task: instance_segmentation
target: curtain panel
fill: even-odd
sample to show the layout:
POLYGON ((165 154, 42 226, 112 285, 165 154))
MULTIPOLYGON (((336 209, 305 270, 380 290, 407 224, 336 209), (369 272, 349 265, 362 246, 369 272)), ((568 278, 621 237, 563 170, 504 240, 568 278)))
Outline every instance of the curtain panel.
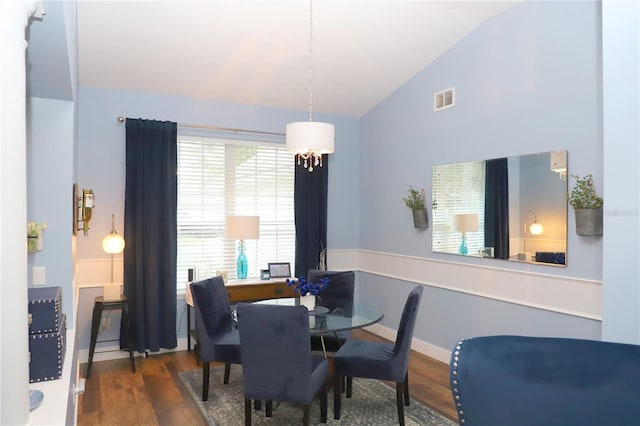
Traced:
MULTIPOLYGON (((133 347, 139 352, 158 351, 162 348, 169 349, 177 347, 176 326, 177 194, 177 123, 171 122, 126 118, 126 167, 124 237, 126 242, 124 254, 124 292, 128 299, 133 347)), ((121 347, 128 347, 128 343, 121 338, 121 347)))
POLYGON ((327 247, 327 201, 328 179, 328 156, 323 154, 323 166, 315 168, 311 173, 301 165, 295 164, 294 208, 296 236, 295 277, 306 277, 308 271, 318 266, 321 251, 327 247))
POLYGON ((507 158, 486 160, 485 177, 485 247, 494 247, 494 258, 499 259, 509 259, 509 200, 508 177, 508 163, 507 158))

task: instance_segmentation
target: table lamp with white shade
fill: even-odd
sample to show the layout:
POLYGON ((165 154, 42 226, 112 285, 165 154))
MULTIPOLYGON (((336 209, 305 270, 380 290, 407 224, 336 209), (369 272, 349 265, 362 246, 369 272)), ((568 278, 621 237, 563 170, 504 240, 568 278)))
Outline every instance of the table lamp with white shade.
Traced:
POLYGON ((114 216, 112 213, 112 231, 103 239, 102 244, 103 251, 110 255, 111 259, 111 274, 110 283, 103 283, 103 300, 106 301, 120 300, 121 296, 121 283, 114 283, 114 263, 113 259, 114 255, 120 253, 124 250, 125 242, 122 236, 117 233, 114 222, 114 216))
POLYGON ((259 216, 227 216, 225 223, 225 237, 232 239, 239 239, 237 263, 236 266, 238 279, 246 279, 248 274, 248 262, 245 253, 245 239, 259 239, 259 216))
POLYGON ((462 240, 459 249, 458 254, 468 254, 468 250, 466 240, 466 232, 474 232, 478 231, 478 215, 475 213, 466 213, 462 214, 453 214, 453 230, 462 233, 462 240))

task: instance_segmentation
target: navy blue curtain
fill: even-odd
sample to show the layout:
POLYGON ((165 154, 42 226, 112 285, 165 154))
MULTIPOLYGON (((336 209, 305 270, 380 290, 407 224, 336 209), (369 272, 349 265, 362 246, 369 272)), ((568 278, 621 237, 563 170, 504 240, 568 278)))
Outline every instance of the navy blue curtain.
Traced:
MULTIPOLYGON (((124 234, 126 245, 124 253, 124 292, 128 299, 129 312, 134 349, 140 352, 174 348, 177 346, 176 329, 176 283, 177 231, 177 123, 126 118, 126 172, 124 234)), ((129 347, 122 332, 121 347, 129 347)))
POLYGON ((323 167, 315 167, 311 173, 296 161, 295 172, 294 204, 295 216, 296 243, 295 264, 295 277, 306 277, 308 270, 317 268, 321 250, 327 247, 327 200, 328 178, 328 157, 323 155, 323 167))
POLYGON ((485 161, 485 247, 494 247, 494 258, 501 259, 509 259, 509 216, 508 169, 507 158, 501 158, 485 161))

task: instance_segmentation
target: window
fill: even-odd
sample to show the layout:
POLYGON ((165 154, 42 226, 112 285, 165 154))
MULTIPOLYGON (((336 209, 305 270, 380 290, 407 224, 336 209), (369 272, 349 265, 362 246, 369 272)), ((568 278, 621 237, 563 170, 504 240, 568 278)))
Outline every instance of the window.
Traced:
POLYGON ((294 160, 283 144, 274 143, 192 137, 178 135, 177 277, 177 290, 183 293, 187 280, 187 269, 196 268, 195 279, 203 279, 216 275, 217 270, 227 270, 229 279, 236 279, 236 262, 238 241, 226 239, 224 235, 226 215, 256 215, 260 217, 260 239, 245 241, 250 277, 260 277, 260 269, 266 269, 269 262, 295 262, 294 187, 294 160))
POLYGON ((484 247, 484 210, 485 176, 484 162, 479 160, 474 162, 452 164, 433 168, 433 204, 432 208, 433 224, 433 245, 432 250, 436 252, 457 253, 461 240, 461 233, 453 230, 453 215, 461 213, 476 213, 478 217, 478 232, 466 232, 466 239, 469 255, 481 252, 484 247))

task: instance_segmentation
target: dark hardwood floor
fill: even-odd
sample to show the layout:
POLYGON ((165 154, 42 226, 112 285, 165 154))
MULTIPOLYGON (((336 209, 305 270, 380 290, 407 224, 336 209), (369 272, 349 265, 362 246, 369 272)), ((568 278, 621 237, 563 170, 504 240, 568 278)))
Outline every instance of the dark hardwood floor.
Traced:
MULTIPOLYGON (((195 403, 179 378, 177 372, 201 368, 196 363, 193 352, 181 351, 154 355, 144 358, 136 358, 136 373, 131 373, 131 366, 128 358, 109 361, 94 362, 90 379, 86 380, 84 394, 79 396, 78 411, 78 425, 207 425, 195 403)), ((409 379, 411 397, 449 418, 457 422, 454 405, 449 386, 448 365, 412 351, 410 363, 409 379)), ((365 331, 354 331, 354 337, 381 340, 381 338, 365 331)), ((81 377, 86 372, 86 364, 81 364, 81 377)))

